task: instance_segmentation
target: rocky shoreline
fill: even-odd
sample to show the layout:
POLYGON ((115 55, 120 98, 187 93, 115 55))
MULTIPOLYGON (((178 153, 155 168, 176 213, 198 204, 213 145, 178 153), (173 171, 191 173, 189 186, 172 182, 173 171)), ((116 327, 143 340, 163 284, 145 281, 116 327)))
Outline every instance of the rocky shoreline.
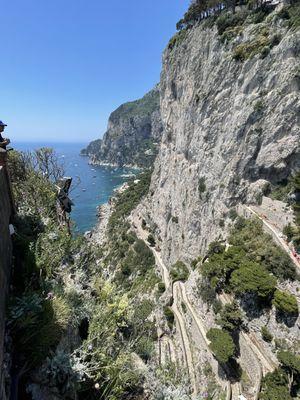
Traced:
POLYGON ((128 183, 126 182, 114 190, 113 194, 110 198, 108 202, 104 204, 97 207, 98 221, 96 225, 91 232, 89 231, 85 234, 90 237, 91 242, 100 245, 105 243, 109 219, 114 209, 116 199, 117 195, 127 189, 128 183))

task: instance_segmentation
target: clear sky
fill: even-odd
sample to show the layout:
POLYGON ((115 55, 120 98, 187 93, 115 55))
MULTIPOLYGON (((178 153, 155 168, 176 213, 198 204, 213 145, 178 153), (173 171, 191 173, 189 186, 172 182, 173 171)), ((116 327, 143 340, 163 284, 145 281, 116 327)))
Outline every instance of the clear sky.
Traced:
POLYGON ((1 0, 1 13, 0 118, 8 124, 6 133, 12 140, 86 141, 100 137, 105 131, 109 114, 122 103, 139 98, 154 86, 159 80, 162 52, 170 38, 174 34, 176 23, 187 9, 190 0, 25 0, 1 0))

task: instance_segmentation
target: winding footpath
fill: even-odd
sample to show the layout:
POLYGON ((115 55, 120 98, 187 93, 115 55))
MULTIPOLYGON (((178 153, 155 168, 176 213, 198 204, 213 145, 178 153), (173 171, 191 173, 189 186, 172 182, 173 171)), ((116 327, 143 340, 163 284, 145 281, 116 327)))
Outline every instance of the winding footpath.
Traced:
MULTIPOLYGON (((132 225, 138 237, 143 240, 151 250, 155 258, 155 260, 160 272, 167 291, 171 291, 173 298, 173 303, 171 307, 175 317, 179 332, 181 341, 181 345, 185 364, 187 368, 194 398, 198 393, 196 372, 195 370, 193 361, 191 345, 184 317, 181 311, 181 304, 184 303, 190 313, 209 352, 211 352, 209 346, 209 342, 206 336, 206 331, 200 318, 195 311, 188 298, 186 292, 185 284, 182 282, 175 282, 173 285, 170 277, 169 272, 162 260, 160 255, 157 250, 150 246, 147 241, 147 232, 142 227, 139 219, 136 215, 132 220, 132 225)), ((241 393, 240 383, 231 384, 228 380, 226 386, 226 400, 239 400, 239 396, 241 393)), ((166 356, 162 352, 162 347, 160 343, 160 360, 166 356)))

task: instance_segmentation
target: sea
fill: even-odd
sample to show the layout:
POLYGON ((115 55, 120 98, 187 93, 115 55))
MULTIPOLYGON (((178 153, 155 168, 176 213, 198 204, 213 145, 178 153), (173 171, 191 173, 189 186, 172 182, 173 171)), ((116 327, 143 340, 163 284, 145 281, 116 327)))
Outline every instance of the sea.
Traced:
POLYGON ((139 171, 132 169, 116 168, 90 165, 88 157, 80 156, 80 151, 87 146, 87 143, 60 143, 38 142, 15 142, 11 144, 15 150, 24 151, 31 151, 43 147, 50 147, 54 149, 60 162, 64 165, 65 175, 73 178, 70 197, 74 204, 71 214, 71 218, 75 224, 73 229, 80 234, 93 229, 97 223, 97 206, 101 205, 107 202, 112 195, 114 190, 121 186, 125 182, 136 174, 139 171))

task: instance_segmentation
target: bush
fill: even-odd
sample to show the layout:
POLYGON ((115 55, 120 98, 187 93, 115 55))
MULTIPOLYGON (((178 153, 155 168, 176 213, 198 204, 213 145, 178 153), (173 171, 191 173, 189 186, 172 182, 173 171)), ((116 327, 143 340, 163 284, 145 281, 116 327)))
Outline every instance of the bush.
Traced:
POLYGON ((272 342, 273 338, 272 334, 271 334, 267 328, 268 327, 263 326, 262 328, 261 326, 261 334, 264 341, 268 342, 272 342))
POLYGON ((297 378, 299 378, 300 376, 300 356, 292 353, 293 352, 287 351, 279 351, 277 355, 279 361, 284 369, 290 374, 288 375, 292 375, 297 378))
POLYGON ((241 11, 234 14, 232 13, 224 13, 219 16, 216 22, 217 27, 218 31, 218 34, 221 35, 227 30, 231 28, 233 28, 239 25, 242 25, 247 17, 248 13, 243 11, 241 11))
POLYGON ((186 265, 181 261, 177 261, 171 268, 170 275, 172 279, 173 282, 179 281, 183 281, 183 282, 187 280, 189 276, 189 271, 186 265))
POLYGON ((223 329, 228 331, 231 332, 238 330, 242 327, 243 321, 243 317, 241 311, 237 302, 235 300, 231 303, 226 304, 222 310, 221 309, 220 315, 217 321, 217 322, 222 328, 223 329))
POLYGON ((165 284, 163 282, 159 282, 158 285, 158 292, 161 294, 165 292, 166 288, 165 284))
POLYGON ((273 304, 278 312, 281 314, 298 315, 298 306, 297 302, 296 297, 286 292, 280 291, 281 290, 276 290, 274 295, 273 304))
POLYGON ((148 236, 147 240, 151 247, 154 247, 156 243, 155 239, 153 235, 153 234, 150 233, 148 236))
POLYGON ((296 232, 294 231, 296 231, 294 227, 289 223, 289 224, 284 227, 283 229, 283 233, 287 238, 288 242, 290 242, 295 234, 296 232))
POLYGON ((274 274, 278 278, 284 280, 289 279, 293 280, 296 276, 296 271, 295 266, 286 253, 274 243, 270 235, 264 233, 261 221, 255 220, 257 219, 246 220, 242 218, 238 218, 229 238, 229 243, 244 250, 247 255, 247 259, 252 261, 261 263, 266 269, 274 274))
POLYGON ((276 284, 276 278, 268 273, 262 266, 256 263, 252 262, 245 262, 239 269, 235 270, 232 274, 230 282, 231 286, 236 294, 241 296, 247 293, 255 294, 258 298, 264 301, 267 301, 271 299, 275 290, 276 284))
POLYGON ((209 346, 216 358, 220 363, 226 363, 234 356, 235 352, 235 346, 233 341, 230 335, 226 332, 216 328, 211 328, 207 333, 207 338, 211 342, 209 346))
POLYGON ((149 361, 154 351, 154 344, 153 340, 145 336, 142 336, 137 342, 134 347, 134 349, 139 356, 146 362, 149 361))
POLYGON ((211 286, 217 291, 227 287, 229 282, 232 271, 238 268, 243 261, 245 256, 244 251, 236 246, 231 246, 226 252, 224 247, 222 253, 217 253, 211 256, 208 262, 203 263, 202 270, 203 276, 209 280, 211 286))
POLYGON ((204 193, 206 190, 205 177, 201 177, 200 176, 198 185, 198 189, 200 196, 201 199, 202 193, 204 193))
POLYGON ((174 314, 172 310, 169 306, 165 306, 163 310, 164 312, 165 317, 167 321, 169 328, 172 330, 174 323, 174 318, 175 320, 174 314))
POLYGON ((259 395, 259 400, 292 400, 288 388, 288 378, 285 372, 281 368, 277 368, 274 372, 268 373, 266 375, 262 380, 262 385, 261 392, 259 395))
POLYGON ((228 212, 228 217, 233 221, 235 221, 238 216, 238 215, 237 211, 233 208, 228 212))

